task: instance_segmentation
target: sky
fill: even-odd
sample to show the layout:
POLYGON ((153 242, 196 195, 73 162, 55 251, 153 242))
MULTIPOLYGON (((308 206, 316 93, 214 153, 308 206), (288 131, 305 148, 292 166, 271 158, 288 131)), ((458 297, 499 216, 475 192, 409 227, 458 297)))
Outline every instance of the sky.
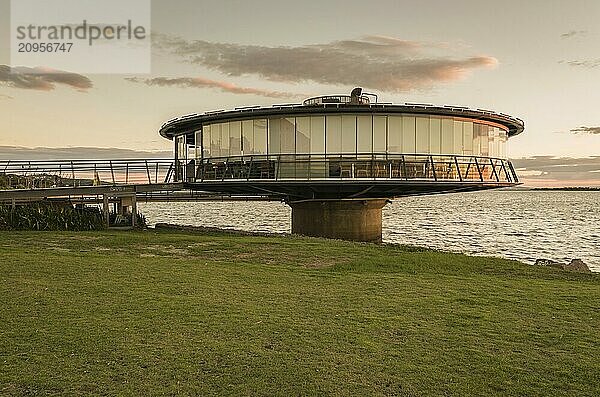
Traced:
POLYGON ((520 168, 520 173, 529 185, 600 185, 600 8, 599 0, 455 1, 285 1, 226 1, 156 0, 152 2, 152 65, 150 74, 128 75, 76 73, 60 76, 31 75, 28 69, 45 65, 20 65, 19 74, 8 73, 10 20, 9 0, 0 0, 0 147, 0 155, 5 158, 28 152, 26 148, 85 148, 87 156, 94 147, 164 153, 171 150, 171 144, 156 133, 163 122, 179 115, 250 105, 299 102, 306 96, 348 92, 357 85, 378 94, 381 102, 414 102, 456 105, 495 110, 521 118, 526 122, 525 132, 509 140, 508 154, 520 168))

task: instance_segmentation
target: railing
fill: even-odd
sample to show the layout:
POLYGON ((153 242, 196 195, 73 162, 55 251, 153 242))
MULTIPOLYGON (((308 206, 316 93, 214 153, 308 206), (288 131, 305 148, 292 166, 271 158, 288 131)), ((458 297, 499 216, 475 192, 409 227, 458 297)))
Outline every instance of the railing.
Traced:
POLYGON ((298 155, 268 155, 234 156, 205 159, 196 165, 192 162, 187 164, 178 174, 190 182, 237 180, 350 180, 420 180, 437 182, 448 181, 517 184, 519 180, 510 161, 504 159, 476 156, 367 153, 356 154, 298 155))
POLYGON ((86 160, 28 161, 18 160, 0 161, 0 189, 11 189, 20 188, 27 189, 61 187, 96 186, 107 185, 168 183, 174 180, 175 167, 172 159, 154 159, 150 160, 138 159, 120 160, 86 160))

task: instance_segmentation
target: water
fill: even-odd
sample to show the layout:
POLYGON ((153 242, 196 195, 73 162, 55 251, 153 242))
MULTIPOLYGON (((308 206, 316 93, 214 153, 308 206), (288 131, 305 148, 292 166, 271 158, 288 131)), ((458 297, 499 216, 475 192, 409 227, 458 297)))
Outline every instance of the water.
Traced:
MULTIPOLYGON (((581 258, 594 271, 600 272, 600 192, 530 191, 504 191, 481 192, 401 198, 386 206, 383 213, 383 241, 388 242, 407 244, 470 254, 503 257, 532 263, 538 258, 567 262, 574 258, 581 258)), ((195 202, 191 203, 141 203, 139 207, 151 225, 158 222, 270 232, 291 232, 290 207, 278 202, 195 202)))

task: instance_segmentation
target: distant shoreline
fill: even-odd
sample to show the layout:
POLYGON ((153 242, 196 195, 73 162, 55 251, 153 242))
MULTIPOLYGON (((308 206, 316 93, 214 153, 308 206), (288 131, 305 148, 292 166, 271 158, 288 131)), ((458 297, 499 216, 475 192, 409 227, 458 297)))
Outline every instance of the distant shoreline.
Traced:
POLYGON ((539 191, 600 191, 600 187, 555 187, 557 188, 551 187, 540 187, 538 188, 531 188, 528 190, 539 191))

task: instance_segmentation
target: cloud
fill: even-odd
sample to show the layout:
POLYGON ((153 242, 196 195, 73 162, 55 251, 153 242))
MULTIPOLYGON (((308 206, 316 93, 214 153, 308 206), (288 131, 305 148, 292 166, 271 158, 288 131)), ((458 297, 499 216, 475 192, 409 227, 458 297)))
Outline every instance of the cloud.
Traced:
POLYGON ((16 67, 12 68, 6 65, 0 65, 0 84, 15 88, 36 90, 43 91, 50 91, 55 89, 57 85, 62 85, 70 87, 80 91, 85 91, 93 86, 91 80, 87 77, 79 74, 50 69, 38 67, 34 68, 22 67, 16 67))
POLYGON ((169 151, 144 151, 113 148, 83 147, 55 148, 40 147, 34 148, 30 148, 14 146, 0 146, 0 160, 64 160, 87 159, 141 159, 172 158, 173 154, 169 151))
POLYGON ((289 98, 300 97, 301 95, 288 92, 275 91, 246 87, 241 87, 229 82, 211 80, 198 77, 193 78, 189 77, 172 78, 162 77, 158 77, 154 78, 143 79, 137 78, 124 78, 128 81, 136 83, 142 83, 151 86, 159 86, 163 87, 168 86, 173 86, 187 88, 215 88, 225 92, 237 94, 250 94, 273 98, 289 98))
POLYGON ((583 182, 589 184, 600 185, 600 156, 579 158, 544 156, 533 156, 535 157, 524 158, 511 160, 519 176, 528 181, 552 181, 552 184, 579 184, 583 182))
POLYGON ((388 92, 405 92, 413 90, 430 88, 440 83, 450 82, 462 79, 474 70, 493 67, 498 63, 495 58, 488 56, 467 56, 453 57, 435 54, 441 50, 446 51, 447 46, 403 40, 397 38, 381 36, 368 36, 360 39, 335 41, 329 43, 299 46, 265 46, 222 43, 199 40, 191 41, 158 34, 153 37, 155 47, 181 57, 194 64, 232 76, 254 75, 272 81, 291 83, 311 82, 334 85, 361 86, 388 92))
POLYGON ((559 61, 559 63, 565 63, 570 66, 575 67, 580 67, 590 69, 600 67, 600 59, 593 59, 591 60, 585 60, 559 61))
POLYGON ((576 36, 580 36, 585 35, 589 32, 586 30, 572 30, 570 31, 562 34, 559 36, 563 39, 567 39, 572 38, 576 36))
POLYGON ((582 126, 570 130, 570 132, 577 134, 587 134, 600 135, 600 127, 590 127, 582 126))

